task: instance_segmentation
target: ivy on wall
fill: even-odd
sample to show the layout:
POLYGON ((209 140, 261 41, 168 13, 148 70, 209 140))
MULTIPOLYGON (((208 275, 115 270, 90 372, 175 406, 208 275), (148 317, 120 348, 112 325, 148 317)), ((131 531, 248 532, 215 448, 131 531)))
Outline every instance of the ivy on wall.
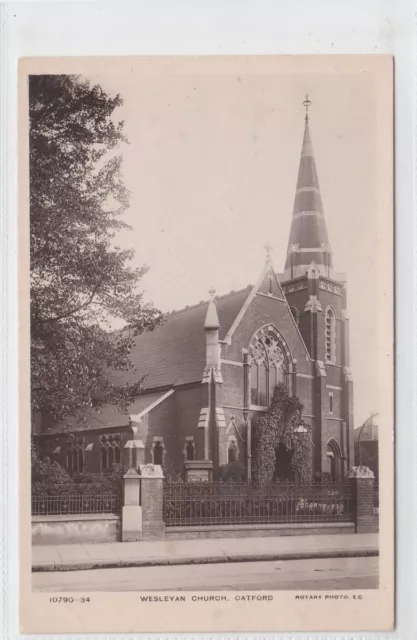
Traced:
POLYGON ((255 482, 264 484, 273 482, 276 478, 276 455, 277 449, 286 453, 289 463, 289 475, 288 480, 304 483, 312 482, 312 444, 310 427, 302 419, 303 406, 298 397, 289 395, 286 385, 280 383, 275 389, 271 403, 267 412, 252 421, 252 447, 253 477, 255 482), (308 431, 305 433, 294 433, 294 429, 300 426, 304 427, 308 431))

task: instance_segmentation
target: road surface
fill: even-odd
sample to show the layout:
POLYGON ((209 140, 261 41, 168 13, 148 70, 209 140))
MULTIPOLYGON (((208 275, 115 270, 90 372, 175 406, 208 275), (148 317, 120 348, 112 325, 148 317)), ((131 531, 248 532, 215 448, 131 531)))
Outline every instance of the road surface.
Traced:
POLYGON ((361 558, 272 561, 227 563, 214 564, 119 568, 61 572, 41 572, 32 574, 32 584, 35 591, 51 592, 92 591, 160 591, 179 590, 183 591, 236 590, 320 590, 376 589, 378 584, 378 557, 361 558))

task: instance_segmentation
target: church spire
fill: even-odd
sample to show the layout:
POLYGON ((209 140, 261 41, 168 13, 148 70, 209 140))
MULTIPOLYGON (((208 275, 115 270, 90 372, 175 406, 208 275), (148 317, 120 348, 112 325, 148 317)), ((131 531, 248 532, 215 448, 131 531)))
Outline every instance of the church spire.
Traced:
POLYGON ((315 161, 310 133, 308 108, 312 105, 307 95, 303 103, 306 109, 304 134, 296 190, 292 220, 284 274, 285 280, 299 277, 305 274, 310 264, 314 261, 320 273, 326 276, 331 276, 332 264, 332 257, 328 237, 315 161))

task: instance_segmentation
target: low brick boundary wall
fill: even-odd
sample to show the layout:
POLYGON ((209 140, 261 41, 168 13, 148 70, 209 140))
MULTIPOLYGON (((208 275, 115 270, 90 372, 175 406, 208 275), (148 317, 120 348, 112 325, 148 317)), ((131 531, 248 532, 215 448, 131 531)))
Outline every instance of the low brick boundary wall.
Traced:
POLYGON ((167 527, 165 531, 165 540, 173 540, 215 538, 245 538, 258 537, 318 535, 346 534, 355 532, 355 527, 353 523, 314 523, 316 524, 276 525, 239 525, 221 526, 167 527))
POLYGON ((80 514, 78 515, 64 515, 32 516, 32 545, 39 545, 87 543, 119 542, 121 538, 121 520, 120 516, 109 514, 80 514))

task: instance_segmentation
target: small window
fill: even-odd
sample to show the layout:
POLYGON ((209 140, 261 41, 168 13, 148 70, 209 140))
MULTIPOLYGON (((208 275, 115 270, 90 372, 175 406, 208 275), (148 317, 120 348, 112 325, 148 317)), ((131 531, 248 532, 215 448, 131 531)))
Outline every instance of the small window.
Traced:
POLYGON ((188 441, 186 445, 186 459, 187 461, 191 461, 194 460, 194 445, 193 441, 188 441))
POLYGON ((107 448, 104 446, 102 446, 101 451, 101 466, 102 470, 106 470, 108 468, 107 457, 107 448))
POLYGON ((330 393, 329 396, 329 410, 330 414, 333 414, 333 393, 330 393))
POLYGON ((234 441, 230 441, 228 445, 228 463, 232 463, 237 461, 237 447, 234 441))
POLYGON ((83 473, 84 471, 84 458, 82 449, 77 451, 77 456, 78 460, 77 461, 78 473, 83 473))
POLYGON ((295 321, 298 326, 299 322, 299 313, 297 308, 292 306, 291 308, 290 306, 290 310, 295 321))
POLYGON ((258 403, 258 367, 256 363, 254 363, 251 367, 251 403, 257 405, 258 403))
POLYGON ((163 447, 161 443, 162 442, 155 442, 153 449, 153 464, 156 465, 162 465, 163 457, 163 447))

